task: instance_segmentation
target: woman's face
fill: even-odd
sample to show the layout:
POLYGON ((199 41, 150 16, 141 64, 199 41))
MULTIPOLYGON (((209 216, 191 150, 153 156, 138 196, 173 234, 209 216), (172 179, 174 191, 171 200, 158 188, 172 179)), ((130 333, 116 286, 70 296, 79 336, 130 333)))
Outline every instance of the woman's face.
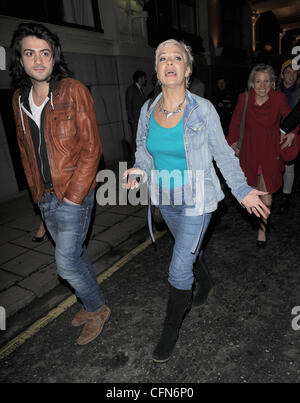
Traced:
POLYGON ((252 86, 256 95, 256 97, 263 99, 267 97, 272 87, 272 85, 271 78, 269 73, 261 72, 257 72, 254 77, 254 82, 252 86))
POLYGON ((162 48, 158 56, 157 61, 157 76, 163 86, 167 86, 172 87, 185 85, 186 79, 190 74, 190 69, 187 65, 186 60, 186 56, 184 52, 178 45, 174 44, 169 44, 162 48))

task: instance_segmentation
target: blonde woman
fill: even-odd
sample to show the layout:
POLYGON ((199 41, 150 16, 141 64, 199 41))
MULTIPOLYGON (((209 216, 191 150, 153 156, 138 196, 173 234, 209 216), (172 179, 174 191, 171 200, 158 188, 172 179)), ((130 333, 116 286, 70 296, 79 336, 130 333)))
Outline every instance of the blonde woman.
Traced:
MULTIPOLYGON (((155 67, 162 91, 151 105, 147 103, 142 107, 137 134, 137 149, 134 167, 125 172, 124 177, 134 174, 140 175, 143 181, 147 181, 152 193, 158 189, 159 208, 175 240, 172 257, 169 268, 169 279, 170 289, 166 315, 161 336, 152 356, 154 362, 164 362, 169 359, 173 351, 178 337, 179 329, 185 313, 190 306, 194 279, 193 267, 200 249, 202 240, 207 228, 213 211, 217 209, 218 202, 224 197, 212 160, 215 159, 236 199, 245 206, 249 212, 266 218, 269 212, 258 196, 266 194, 248 186, 246 180, 232 149, 227 144, 221 127, 219 118, 212 104, 207 100, 189 92, 187 86, 192 70, 193 58, 189 47, 183 43, 172 39, 161 43, 156 50, 155 67), (167 175, 175 171, 180 175, 167 175)), ((196 290, 195 305, 199 305, 204 293, 208 295, 210 286, 204 291, 202 281, 196 290)), ((129 177, 127 184, 128 190, 137 187, 139 183, 136 178, 129 177)))
MULTIPOLYGON (((268 193, 261 197, 266 206, 271 210, 272 202, 272 194, 278 190, 282 185, 282 176, 284 169, 284 165, 282 157, 284 153, 284 149, 292 145, 294 138, 294 134, 290 133, 280 137, 280 119, 286 117, 291 110, 286 96, 282 93, 275 90, 275 76, 272 66, 260 64, 254 67, 250 73, 248 82, 249 96, 247 107, 244 133, 241 151, 237 148, 239 133, 245 102, 245 92, 240 95, 232 117, 227 138, 229 145, 239 154, 240 164, 246 176, 249 185, 255 187, 259 190, 268 193)), ((266 240, 267 219, 262 219, 258 230, 257 241, 257 247, 261 248, 266 246, 267 238, 266 240)))

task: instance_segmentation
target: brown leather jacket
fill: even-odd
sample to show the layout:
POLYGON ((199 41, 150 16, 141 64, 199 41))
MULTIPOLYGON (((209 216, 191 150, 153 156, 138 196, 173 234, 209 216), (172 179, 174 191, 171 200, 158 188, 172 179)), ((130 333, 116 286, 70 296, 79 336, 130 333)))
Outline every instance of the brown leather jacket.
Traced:
MULTIPOLYGON (((94 103, 88 89, 80 82, 71 78, 61 79, 57 88, 49 95, 50 99, 45 108, 44 133, 53 185, 59 202, 65 197, 75 203, 81 204, 88 192, 96 186, 96 176, 102 149, 94 107, 94 103)), ((44 191, 44 187, 39 170, 32 140, 29 123, 29 118, 22 108, 21 103, 20 90, 16 90, 13 97, 13 106, 16 123, 17 138, 21 153, 22 161, 29 186, 35 203, 40 202, 44 191)))

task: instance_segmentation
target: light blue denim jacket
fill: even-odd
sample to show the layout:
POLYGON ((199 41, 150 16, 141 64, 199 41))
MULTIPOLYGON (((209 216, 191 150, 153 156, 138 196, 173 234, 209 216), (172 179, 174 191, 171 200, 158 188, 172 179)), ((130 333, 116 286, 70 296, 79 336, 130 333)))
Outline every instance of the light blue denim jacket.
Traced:
MULTIPOLYGON (((213 158, 217 165, 236 199, 241 203, 243 199, 253 188, 248 185, 244 174, 240 167, 238 158, 234 155, 234 151, 228 144, 223 133, 219 117, 211 102, 194 94, 186 90, 186 98, 187 102, 183 117, 184 121, 184 141, 186 153, 187 166, 190 173, 189 182, 189 186, 192 193, 192 199, 194 203, 194 215, 199 215, 212 212, 217 209, 218 202, 224 198, 220 183, 213 164, 213 158), (196 184, 200 177, 202 184, 202 191, 196 191, 196 184)), ((146 144, 148 133, 148 128, 151 114, 161 96, 161 93, 151 105, 148 111, 148 101, 143 105, 139 120, 137 135, 137 150, 135 156, 135 167, 142 169, 146 174, 143 179, 143 182, 148 181, 149 190, 151 187, 151 172, 155 170, 153 158, 146 148, 146 144)))

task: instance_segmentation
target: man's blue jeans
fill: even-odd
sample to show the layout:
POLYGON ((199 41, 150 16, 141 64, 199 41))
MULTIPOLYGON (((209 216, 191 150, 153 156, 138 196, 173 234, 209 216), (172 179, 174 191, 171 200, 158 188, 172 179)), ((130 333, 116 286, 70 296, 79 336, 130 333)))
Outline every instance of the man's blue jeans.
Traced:
POLYGON ((91 190, 87 195, 81 205, 72 205, 64 200, 60 205, 55 194, 45 193, 39 205, 43 219, 49 232, 55 243, 55 254, 58 273, 60 277, 68 281, 77 296, 82 302, 88 312, 95 312, 100 310, 105 302, 92 265, 88 256, 84 243, 89 226, 94 202, 94 190, 91 190))
POLYGON ((182 205, 174 205, 174 199, 171 189, 171 200, 170 205, 163 205, 162 202, 159 206, 163 217, 175 240, 171 262, 169 268, 169 276, 168 281, 175 288, 183 290, 191 290, 194 281, 193 266, 199 253, 202 241, 210 221, 212 215, 211 213, 195 216, 190 216, 186 215, 186 209, 189 208, 183 201, 182 205), (197 240, 198 238, 199 240, 195 253, 192 253, 191 249, 197 240))

